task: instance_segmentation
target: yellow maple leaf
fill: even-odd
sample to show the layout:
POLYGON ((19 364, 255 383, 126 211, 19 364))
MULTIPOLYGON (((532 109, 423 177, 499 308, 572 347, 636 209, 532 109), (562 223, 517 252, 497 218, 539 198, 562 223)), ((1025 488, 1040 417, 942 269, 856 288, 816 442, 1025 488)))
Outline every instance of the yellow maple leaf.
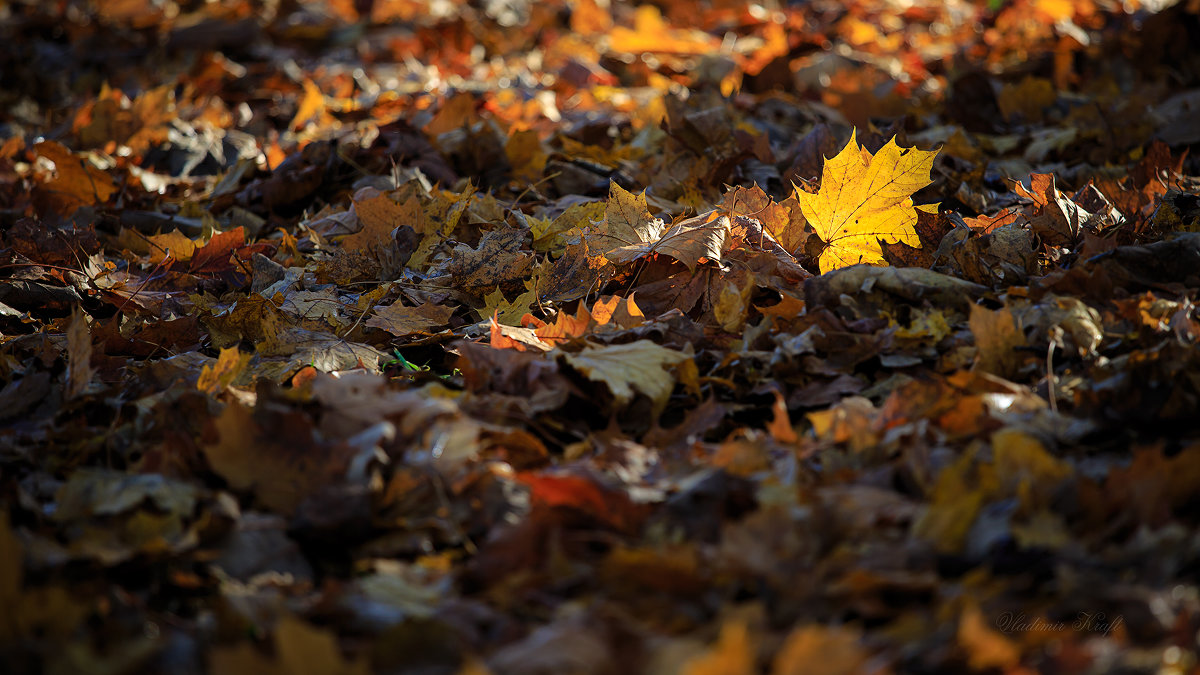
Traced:
POLYGON ((919 249, 920 242, 915 230, 918 209, 936 212, 936 205, 913 207, 912 194, 933 182, 929 176, 937 151, 923 151, 912 148, 900 148, 893 137, 875 156, 859 147, 854 133, 841 153, 825 161, 819 193, 813 194, 796 189, 803 213, 818 236, 827 244, 818 261, 822 273, 859 263, 880 264, 884 262, 879 239, 892 243, 901 242, 919 249))

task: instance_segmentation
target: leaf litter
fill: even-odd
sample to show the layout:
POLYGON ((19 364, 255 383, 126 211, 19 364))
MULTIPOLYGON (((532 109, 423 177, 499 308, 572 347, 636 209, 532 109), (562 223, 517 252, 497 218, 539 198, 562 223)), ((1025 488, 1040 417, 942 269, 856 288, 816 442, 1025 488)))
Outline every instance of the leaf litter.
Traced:
POLYGON ((1190 672, 1196 669, 1200 386, 1196 383, 1200 249, 1193 7, 1189 3, 998 2, 801 4, 373 1, 40 3, 21 0, 0 10, 0 300, 0 660, 11 672, 610 673, 1190 672))

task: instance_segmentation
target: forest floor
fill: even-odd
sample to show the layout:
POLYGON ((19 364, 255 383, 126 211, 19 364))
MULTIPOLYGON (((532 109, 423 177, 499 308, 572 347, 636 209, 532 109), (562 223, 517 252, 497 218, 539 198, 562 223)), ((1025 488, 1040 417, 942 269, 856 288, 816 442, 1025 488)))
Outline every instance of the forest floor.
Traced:
POLYGON ((0 6, 0 457, 0 668, 10 673, 789 675, 871 673, 1196 673, 1200 625, 1200 161, 1200 8, 1135 0, 703 2, 359 0, 13 0, 0 6))

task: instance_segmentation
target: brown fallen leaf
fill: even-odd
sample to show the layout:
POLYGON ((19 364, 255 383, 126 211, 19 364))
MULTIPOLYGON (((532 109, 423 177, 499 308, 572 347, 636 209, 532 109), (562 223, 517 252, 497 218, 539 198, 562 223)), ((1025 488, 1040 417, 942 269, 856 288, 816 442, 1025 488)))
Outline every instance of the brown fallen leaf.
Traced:
POLYGON ((957 631, 958 646, 963 650, 972 669, 977 670, 985 670, 997 668, 1005 669, 1015 667, 1020 661, 1020 648, 1013 641, 989 627, 982 613, 977 605, 971 604, 961 614, 957 631))
POLYGON ((350 446, 321 441, 316 437, 310 419, 297 411, 256 409, 231 401, 212 423, 214 439, 203 447, 204 455, 212 469, 234 489, 252 493, 264 507, 286 516, 291 515, 299 503, 322 486, 343 480, 347 466, 355 450, 350 446))
POLYGON ((624 247, 650 244, 659 240, 666 227, 661 219, 653 217, 649 211, 645 192, 636 195, 627 191, 615 182, 611 182, 603 220, 589 224, 584 231, 584 238, 589 250, 606 255, 615 250, 624 247))
POLYGON ((771 675, 855 675, 866 672, 882 672, 878 669, 866 670, 868 656, 860 645, 858 637, 851 631, 847 629, 817 625, 806 625, 793 629, 776 655, 772 665, 771 675))
POLYGON ((534 260, 527 243, 529 235, 527 231, 506 227, 488 231, 474 250, 462 244, 454 250, 454 255, 444 267, 457 287, 476 295, 483 295, 489 290, 524 280, 531 268, 534 260))
POLYGON ((973 303, 970 308, 969 328, 975 337, 977 351, 976 368, 1004 378, 1012 379, 1030 355, 1020 350, 1027 346, 1025 335, 1019 328, 1016 320, 1009 308, 1005 307, 995 310, 990 310, 973 303))
POLYGON ((53 165, 53 174, 44 177, 36 188, 37 199, 44 201, 48 209, 60 215, 68 216, 74 213, 79 207, 103 204, 118 190, 112 178, 104 171, 92 164, 87 157, 74 154, 69 149, 54 141, 42 141, 33 147, 34 153, 53 165))
POLYGON ((277 623, 273 632, 274 656, 269 655, 260 650, 251 642, 243 641, 231 646, 215 648, 211 653, 209 672, 213 675, 293 675, 299 673, 310 673, 314 675, 366 675, 371 672, 369 663, 365 658, 346 659, 339 648, 335 634, 315 627, 289 614, 284 614, 277 623))
POLYGON ((588 347, 576 354, 564 354, 562 359, 590 379, 606 384, 619 406, 631 401, 636 393, 645 394, 659 410, 664 406, 676 381, 666 369, 676 367, 691 358, 687 355, 658 345, 648 340, 638 340, 631 343, 598 347, 588 347))
POLYGON ((802 248, 809 235, 806 218, 799 202, 793 194, 780 202, 776 202, 757 185, 748 188, 737 187, 725 193, 721 209, 732 216, 743 216, 757 220, 762 224, 762 228, 769 234, 788 252, 794 254, 802 248))
POLYGON ((245 235, 242 227, 237 227, 228 231, 216 233, 205 245, 196 249, 193 254, 189 268, 190 273, 201 275, 217 275, 235 269, 232 260, 234 253, 245 245, 245 235))
POLYGON ((348 250, 372 253, 391 245, 393 229, 403 226, 412 226, 422 222, 424 215, 419 199, 414 195, 410 195, 407 200, 397 204, 389 194, 374 188, 366 187, 354 194, 353 208, 362 228, 340 240, 341 247, 348 250))
POLYGON ((424 303, 416 307, 404 306, 398 301, 391 305, 376 309, 373 316, 364 323, 368 326, 382 329, 398 337, 403 337, 415 334, 432 334, 435 328, 445 326, 454 312, 453 308, 424 303))
POLYGON ((67 398, 76 398, 84 394, 95 372, 91 365, 92 353, 92 339, 87 317, 77 305, 72 310, 67 329, 67 353, 68 361, 67 384, 67 398))
POLYGON ((722 625, 716 644, 705 653, 690 660, 684 664, 681 670, 682 675, 751 675, 756 672, 754 648, 750 634, 744 622, 731 620, 722 625))

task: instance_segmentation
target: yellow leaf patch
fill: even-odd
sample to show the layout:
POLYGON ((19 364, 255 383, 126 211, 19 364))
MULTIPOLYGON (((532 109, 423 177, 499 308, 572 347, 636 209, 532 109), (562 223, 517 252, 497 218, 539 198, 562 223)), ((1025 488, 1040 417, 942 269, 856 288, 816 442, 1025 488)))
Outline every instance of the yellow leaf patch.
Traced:
POLYGON ((819 257, 820 271, 824 272, 860 263, 884 264, 879 239, 892 243, 901 242, 918 249, 921 245, 915 229, 918 208, 925 210, 936 209, 936 205, 914 207, 911 196, 932 182, 929 176, 937 152, 898 147, 894 137, 874 156, 860 148, 854 134, 841 153, 825 162, 819 193, 813 194, 796 189, 804 216, 827 246, 819 257))

